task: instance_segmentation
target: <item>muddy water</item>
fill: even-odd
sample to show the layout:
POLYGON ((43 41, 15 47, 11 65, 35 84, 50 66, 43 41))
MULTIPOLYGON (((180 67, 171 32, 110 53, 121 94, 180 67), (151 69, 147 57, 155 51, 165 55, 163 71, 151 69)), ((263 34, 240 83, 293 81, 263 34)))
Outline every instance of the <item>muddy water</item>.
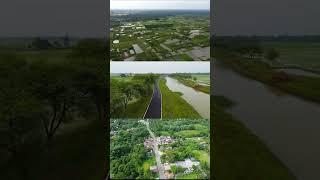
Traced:
POLYGON ((309 102, 297 97, 289 95, 285 93, 280 93, 269 87, 259 82, 244 77, 227 68, 223 67, 219 64, 215 64, 214 71, 214 94, 222 95, 235 102, 235 106, 228 111, 243 123, 263 141, 264 141, 273 153, 296 175, 299 180, 320 180, 319 168, 320 158, 319 151, 320 153, 320 105, 318 104, 309 102))
POLYGON ((169 77, 166 77, 166 84, 170 90, 175 92, 179 92, 183 93, 182 98, 186 100, 203 118, 205 118, 209 119, 210 117, 210 97, 209 95, 199 91, 197 91, 190 87, 184 85, 177 80, 169 77))

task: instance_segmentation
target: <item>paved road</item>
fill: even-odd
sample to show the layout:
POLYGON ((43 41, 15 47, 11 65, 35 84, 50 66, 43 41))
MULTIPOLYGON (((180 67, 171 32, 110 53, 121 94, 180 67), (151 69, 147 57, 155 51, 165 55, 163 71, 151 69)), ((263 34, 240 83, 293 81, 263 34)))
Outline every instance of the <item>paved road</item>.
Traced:
POLYGON ((164 169, 161 163, 161 161, 160 156, 161 158, 158 148, 158 144, 156 140, 156 138, 153 132, 150 130, 148 121, 145 121, 148 123, 145 123, 147 127, 147 129, 149 132, 151 136, 154 140, 153 143, 154 141, 153 147, 154 145, 153 149, 156 157, 156 161, 159 174, 160 179, 166 179, 165 175, 164 174, 164 169))
POLYGON ((162 117, 161 114, 162 113, 161 110, 161 93, 158 84, 158 80, 156 80, 155 84, 154 82, 153 95, 151 101, 145 114, 143 118, 146 119, 152 119, 150 118, 156 119, 160 119, 162 117))

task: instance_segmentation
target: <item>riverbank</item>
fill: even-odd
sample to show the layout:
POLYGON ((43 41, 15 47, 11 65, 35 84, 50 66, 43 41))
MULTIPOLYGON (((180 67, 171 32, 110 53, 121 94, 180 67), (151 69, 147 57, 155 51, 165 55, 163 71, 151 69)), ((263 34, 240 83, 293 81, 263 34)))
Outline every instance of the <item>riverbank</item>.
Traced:
POLYGON ((177 77, 173 77, 173 78, 178 80, 181 83, 198 91, 200 91, 207 94, 210 94, 210 86, 205 86, 198 83, 190 79, 181 78, 177 77))
POLYGON ((254 61, 250 59, 233 55, 226 51, 221 49, 216 49, 214 52, 214 57, 225 65, 232 68, 233 70, 242 75, 250 78, 264 83, 277 88, 281 90, 290 94, 304 98, 304 99, 320 103, 320 78, 288 74, 285 75, 285 80, 275 80, 275 76, 279 76, 270 66, 263 62, 258 61, 254 61))
POLYGON ((166 80, 162 78, 162 79, 159 80, 159 87, 161 91, 162 95, 162 118, 201 118, 201 117, 198 112, 181 97, 181 93, 171 91, 166 85, 166 80))
POLYGON ((296 179, 292 173, 283 164, 269 149, 262 141, 240 122, 234 118, 231 114, 225 112, 226 108, 232 106, 233 102, 221 96, 212 96, 213 100, 211 106, 211 112, 214 118, 212 125, 214 134, 213 145, 213 151, 214 157, 213 159, 214 165, 212 174, 214 174, 215 179, 227 179, 266 180, 274 179, 289 180, 294 180, 296 179))

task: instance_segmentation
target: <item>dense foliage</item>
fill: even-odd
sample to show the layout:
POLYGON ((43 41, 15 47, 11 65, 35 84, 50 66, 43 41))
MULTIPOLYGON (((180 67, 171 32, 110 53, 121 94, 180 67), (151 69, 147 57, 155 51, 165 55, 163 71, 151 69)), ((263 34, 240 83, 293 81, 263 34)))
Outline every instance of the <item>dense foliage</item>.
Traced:
MULTIPOLYGON (((57 145, 55 141, 57 134, 61 133, 67 129, 63 127, 69 124, 80 124, 85 121, 99 120, 101 123, 106 121, 107 97, 107 64, 98 52, 105 51, 106 47, 104 41, 92 39, 81 41, 76 45, 70 49, 70 53, 66 53, 62 58, 56 61, 49 61, 50 56, 44 56, 40 59, 33 58, 33 56, 26 57, 24 53, 13 51, 8 52, 4 51, 0 51, 0 130, 1 135, 0 158, 0 165, 9 168, 22 168, 21 172, 17 172, 9 175, 21 176, 22 179, 27 178, 28 170, 32 168, 30 164, 24 168, 19 166, 26 166, 22 164, 15 166, 16 160, 23 161, 22 157, 27 158, 24 153, 31 153, 30 146, 38 147, 37 152, 40 154, 45 153, 47 157, 43 162, 52 161, 53 151, 57 145), (87 52, 94 52, 95 56, 87 52), (81 52, 77 50, 82 48, 81 52)), ((42 54, 47 52, 25 49, 25 54, 42 54)), ((34 43, 40 46, 42 41, 37 39, 34 43)), ((38 160, 36 157, 34 161, 38 160)))
POLYGON ((137 74, 131 77, 124 76, 116 77, 110 77, 110 105, 111 103, 110 109, 110 113, 111 117, 116 118, 126 117, 129 118, 137 118, 142 117, 142 113, 146 110, 145 106, 149 99, 144 97, 150 97, 153 92, 153 85, 157 76, 153 74, 137 74), (135 111, 141 114, 130 114, 131 111, 135 111), (136 108, 137 101, 140 106, 136 108))
POLYGON ((149 133, 143 124, 140 123, 136 120, 130 120, 112 119, 110 124, 111 130, 115 135, 111 136, 110 156, 111 166, 110 165, 111 173, 111 177, 116 179, 119 178, 123 179, 124 178, 128 179, 137 178, 142 178, 147 179, 151 177, 149 172, 145 174, 143 167, 143 163, 147 158, 147 152, 144 148, 143 144, 144 140, 149 136, 149 133))

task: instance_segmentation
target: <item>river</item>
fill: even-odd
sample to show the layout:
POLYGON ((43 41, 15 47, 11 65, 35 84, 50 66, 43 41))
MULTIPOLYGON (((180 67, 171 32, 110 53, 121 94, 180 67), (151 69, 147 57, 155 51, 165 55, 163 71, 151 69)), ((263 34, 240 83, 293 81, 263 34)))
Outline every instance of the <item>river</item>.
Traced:
POLYGON ((188 102, 200 115, 204 118, 210 119, 210 97, 208 94, 198 91, 190 87, 184 85, 177 80, 169 77, 166 77, 166 84, 168 88, 172 91, 176 92, 180 92, 183 93, 182 98, 188 102))
POLYGON ((271 150, 295 175, 300 180, 320 180, 319 168, 320 158, 320 105, 315 103, 309 102, 294 96, 289 95, 285 93, 281 93, 257 81, 246 78, 219 64, 215 64, 214 71, 214 86, 213 90, 215 95, 223 95, 237 104, 228 111, 242 122, 266 143, 271 150))

